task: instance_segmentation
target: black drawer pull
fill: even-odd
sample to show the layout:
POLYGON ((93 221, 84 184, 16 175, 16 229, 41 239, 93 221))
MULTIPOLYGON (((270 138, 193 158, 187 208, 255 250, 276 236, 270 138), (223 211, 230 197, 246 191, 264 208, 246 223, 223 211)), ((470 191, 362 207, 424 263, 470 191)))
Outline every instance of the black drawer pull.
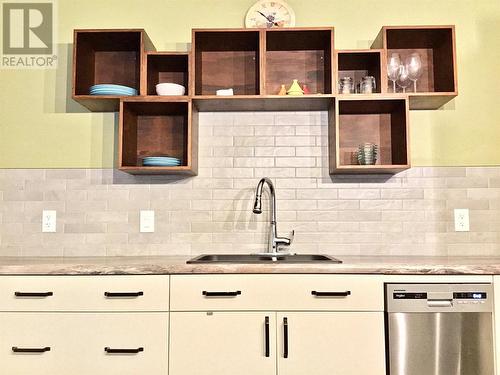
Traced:
POLYGON ((144 295, 144 292, 140 291, 138 292, 104 292, 105 297, 110 298, 130 298, 142 296, 144 295))
POLYGON ((284 317, 283 320, 283 332, 284 336, 283 341, 284 345, 283 356, 284 358, 288 358, 288 338, 289 340, 288 333, 288 321, 287 317, 284 317))
POLYGON ((16 292, 13 294, 17 297, 46 297, 53 296, 53 292, 16 292))
POLYGON ((269 340, 270 336, 270 325, 269 318, 267 315, 265 318, 265 357, 270 357, 270 344, 269 340))
POLYGON ((346 297, 350 295, 351 295, 351 291, 337 292, 323 292, 313 291, 310 293, 314 296, 319 297, 346 297))
POLYGON ((237 296, 242 294, 242 292, 241 291, 227 292, 215 292, 203 291, 202 294, 203 295, 207 297, 232 297, 237 296))
POLYGON ((109 347, 105 347, 104 349, 106 353, 111 354, 136 354, 144 351, 144 347, 140 347, 136 349, 114 349, 109 347))
POLYGON ((15 353, 42 353, 50 351, 51 349, 50 347, 34 348, 26 348, 12 347, 12 351, 15 353))

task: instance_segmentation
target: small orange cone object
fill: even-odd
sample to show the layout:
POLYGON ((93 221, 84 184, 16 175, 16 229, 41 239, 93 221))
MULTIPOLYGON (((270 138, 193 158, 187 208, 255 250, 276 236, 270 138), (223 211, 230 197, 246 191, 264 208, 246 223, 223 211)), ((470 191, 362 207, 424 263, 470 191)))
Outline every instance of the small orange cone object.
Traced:
POLYGON ((283 96, 287 94, 287 92, 286 88, 284 84, 282 84, 279 92, 278 95, 283 96))

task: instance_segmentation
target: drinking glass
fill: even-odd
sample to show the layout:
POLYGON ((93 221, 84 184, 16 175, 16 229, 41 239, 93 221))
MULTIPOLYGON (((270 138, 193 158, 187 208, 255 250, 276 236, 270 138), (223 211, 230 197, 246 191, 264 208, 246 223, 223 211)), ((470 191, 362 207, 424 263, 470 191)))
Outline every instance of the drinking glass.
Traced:
POLYGON ((363 94, 369 94, 373 93, 376 88, 376 82, 375 77, 371 76, 367 76, 363 77, 360 83, 360 88, 359 92, 363 94))
POLYGON ((350 94, 354 93, 354 86, 353 79, 350 77, 343 77, 342 79, 341 77, 339 91, 342 94, 350 94))
POLYGON ((422 75, 423 71, 422 66, 423 66, 421 58, 419 54, 417 53, 412 53, 411 55, 407 57, 405 61, 405 65, 407 66, 409 79, 414 82, 413 83, 413 88, 414 92, 417 92, 417 81, 422 75))
POLYGON ((411 84, 411 81, 409 77, 408 68, 406 65, 400 65, 399 70, 399 74, 396 82, 398 86, 402 88, 404 94, 406 92, 406 88, 411 84))
POLYGON ((387 69, 387 73, 389 80, 391 80, 393 84, 393 91, 395 94, 396 90, 396 82, 398 78, 400 71, 401 59, 399 54, 397 53, 392 53, 390 57, 388 58, 387 69))

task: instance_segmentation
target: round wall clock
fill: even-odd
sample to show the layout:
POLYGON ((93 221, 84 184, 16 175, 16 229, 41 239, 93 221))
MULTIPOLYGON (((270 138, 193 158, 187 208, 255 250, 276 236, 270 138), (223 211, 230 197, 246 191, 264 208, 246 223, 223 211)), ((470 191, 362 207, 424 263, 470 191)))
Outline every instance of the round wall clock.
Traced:
POLYGON ((246 27, 253 28, 262 28, 285 27, 291 27, 295 26, 295 14, 292 8, 283 0, 259 0, 248 10, 245 21, 246 27))

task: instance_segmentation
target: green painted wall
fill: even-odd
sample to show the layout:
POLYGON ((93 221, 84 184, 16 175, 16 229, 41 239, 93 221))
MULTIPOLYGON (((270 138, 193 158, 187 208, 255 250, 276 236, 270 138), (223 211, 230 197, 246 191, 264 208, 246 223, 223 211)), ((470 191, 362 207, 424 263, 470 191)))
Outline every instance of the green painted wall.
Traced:
MULTIPOLYGON (((241 27, 247 9, 253 4, 253 0, 58 0, 59 69, 55 70, 27 71, 0 70, 0 168, 51 168, 112 167, 114 155, 114 134, 118 119, 115 114, 91 113, 70 99, 70 56, 72 48, 72 29, 77 28, 121 28, 132 27, 145 28, 159 50, 184 50, 189 46, 192 27, 241 27)), ((459 97, 438 111, 412 111, 411 116, 411 136, 412 164, 418 166, 465 165, 500 165, 500 0, 494 0, 348 0, 289 0, 297 14, 297 26, 325 26, 332 25, 336 27, 336 48, 368 48, 382 25, 455 24, 457 28, 457 46, 459 97)))

